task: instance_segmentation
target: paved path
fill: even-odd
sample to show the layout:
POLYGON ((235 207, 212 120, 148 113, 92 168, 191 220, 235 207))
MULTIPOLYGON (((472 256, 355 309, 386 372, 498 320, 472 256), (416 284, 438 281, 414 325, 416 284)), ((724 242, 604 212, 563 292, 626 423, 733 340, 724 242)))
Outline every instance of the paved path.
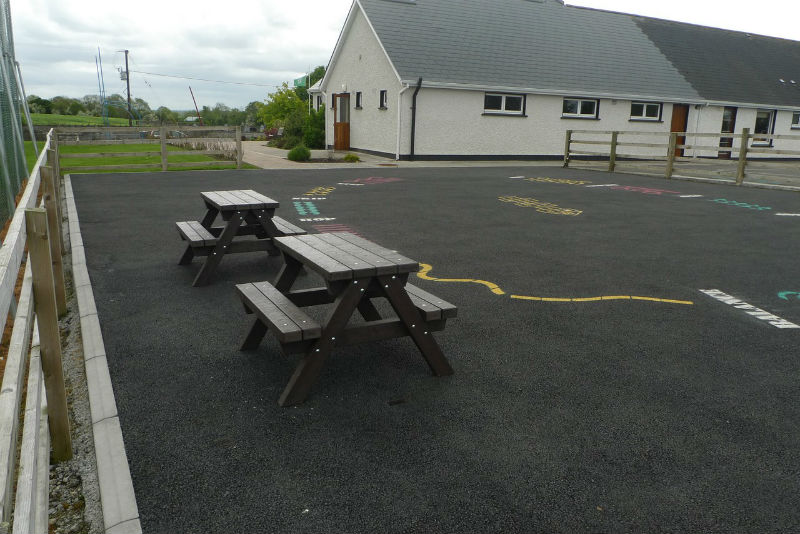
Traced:
MULTIPOLYGON (((362 160, 358 163, 297 163, 286 159, 287 150, 268 147, 264 141, 243 142, 244 161, 263 169, 325 169, 393 167, 401 168, 466 167, 506 167, 511 165, 521 167, 561 167, 561 160, 545 161, 399 161, 392 159, 354 151, 362 160)), ((795 161, 781 162, 769 162, 759 161, 748 164, 745 185, 759 187, 781 186, 800 189, 800 162, 795 161)), ((737 162, 706 159, 684 160, 675 163, 675 179, 707 179, 730 185, 735 182, 737 162)), ((660 176, 664 174, 664 162, 634 161, 618 161, 617 172, 660 176)), ((576 169, 607 170, 607 162, 595 161, 576 161, 571 164, 576 169)), ((336 152, 325 150, 312 150, 312 159, 319 159, 333 157, 340 159, 346 152, 336 152)))

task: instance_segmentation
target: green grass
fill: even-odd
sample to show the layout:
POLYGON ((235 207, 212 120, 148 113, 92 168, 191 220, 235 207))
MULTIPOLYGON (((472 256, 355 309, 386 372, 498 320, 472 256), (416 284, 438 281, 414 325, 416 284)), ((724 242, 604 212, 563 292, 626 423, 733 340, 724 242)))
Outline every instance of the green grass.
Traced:
MULTIPOLYGON (((102 117, 74 115, 41 114, 31 113, 31 120, 35 126, 103 126, 104 122, 102 117)), ((109 118, 109 126, 128 126, 128 119, 114 118, 109 118)))
MULTIPOLYGON (((122 152, 159 152, 159 155, 89 158, 61 158, 61 169, 74 173, 135 172, 150 172, 159 171, 161 161, 159 144, 132 144, 130 145, 62 145, 59 150, 63 154, 85 154, 101 152, 105 153, 122 152), (79 167, 90 167, 106 165, 133 165, 136 164, 158 164, 159 168, 147 169, 129 168, 101 170, 83 170, 79 167)), ((168 163, 197 162, 208 162, 225 161, 206 155, 199 154, 195 155, 176 155, 168 156, 168 163)), ((209 165, 186 168, 174 168, 169 170, 196 170, 229 169, 235 168, 235 161, 227 165, 209 165)), ((37 157, 33 149, 33 142, 25 141, 25 148, 29 171, 33 168, 37 157)), ((168 145, 168 151, 186 151, 184 148, 168 145)), ((242 168, 253 169, 258 168, 248 164, 243 164, 242 168)), ((41 148, 42 142, 38 142, 41 148)))

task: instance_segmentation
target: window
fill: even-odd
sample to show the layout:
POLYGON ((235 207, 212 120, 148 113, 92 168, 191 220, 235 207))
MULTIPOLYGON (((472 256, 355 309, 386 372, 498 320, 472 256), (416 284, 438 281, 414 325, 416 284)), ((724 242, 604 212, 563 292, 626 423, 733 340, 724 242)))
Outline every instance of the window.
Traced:
POLYGON ((486 93, 484 99, 484 114, 503 114, 524 115, 525 109, 525 95, 490 93, 486 93))
POLYGON ((771 145, 771 138, 758 137, 759 134, 772 134, 773 132, 775 111, 769 110, 758 110, 756 116, 755 124, 753 132, 754 134, 753 143, 763 145, 771 145))
POLYGON ((587 99, 565 98, 563 102, 562 115, 563 118, 573 118, 596 119, 598 118, 599 101, 595 99, 587 99))
POLYGON ((316 104, 316 109, 318 110, 324 106, 324 101, 322 96, 318 94, 316 104))
POLYGON ((379 101, 379 109, 386 109, 388 108, 387 103, 388 103, 388 99, 387 90, 380 90, 379 101))
POLYGON ((355 109, 362 109, 362 92, 359 91, 355 93, 355 109))
POLYGON ((793 129, 800 129, 800 112, 794 112, 792 116, 791 127, 793 129))
POLYGON ((631 102, 631 113, 630 120, 635 121, 635 120, 650 121, 660 121, 662 114, 662 103, 642 102, 631 102))

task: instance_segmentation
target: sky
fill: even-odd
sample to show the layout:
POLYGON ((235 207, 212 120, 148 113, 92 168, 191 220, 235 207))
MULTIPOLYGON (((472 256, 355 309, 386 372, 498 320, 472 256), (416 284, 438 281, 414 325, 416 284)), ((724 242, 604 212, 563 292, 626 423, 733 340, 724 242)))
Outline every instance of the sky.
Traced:
MULTIPOLYGON (((117 0, 10 0, 16 57, 21 67, 26 93, 48 98, 60 95, 76 98, 99 93, 96 59, 100 50, 106 94, 125 94, 125 82, 120 79, 119 69, 124 69, 125 57, 121 50, 128 49, 132 96, 144 99, 154 109, 162 105, 178 111, 193 108, 190 85, 200 107, 221 104, 241 109, 253 101, 262 101, 282 83, 304 75, 310 69, 328 63, 352 0, 228 0, 221 2, 174 0, 139 0, 130 3, 117 0)), ((567 0, 566 4, 624 12, 791 39, 800 41, 800 26, 797 22, 798 0, 762 0, 755 2, 724 0, 567 0)))

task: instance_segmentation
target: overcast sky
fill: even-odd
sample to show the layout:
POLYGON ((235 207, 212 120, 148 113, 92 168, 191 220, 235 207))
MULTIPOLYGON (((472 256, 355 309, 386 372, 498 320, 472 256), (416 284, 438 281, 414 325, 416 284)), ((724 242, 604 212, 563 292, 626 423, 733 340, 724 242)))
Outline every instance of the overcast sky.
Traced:
MULTIPOLYGON (((261 101, 281 83, 303 75, 308 68, 327 64, 352 0, 230 0, 219 2, 191 2, 184 0, 139 0, 130 3, 117 0, 10 0, 17 59, 21 66, 26 92, 48 98, 59 95, 75 97, 99 93, 95 60, 99 46, 102 57, 106 92, 124 94, 125 85, 117 70, 124 67, 124 54, 118 51, 128 48, 132 95, 146 100, 154 109, 162 105, 181 111, 193 107, 189 88, 190 84, 200 107, 220 103, 241 108, 253 101, 261 101), (197 79, 226 81, 249 85, 214 83, 197 79), (196 80, 164 77, 157 74, 188 77, 196 80)), ((799 0, 762 0, 755 2, 723 0, 567 0, 568 4, 618 11, 800 40, 800 25, 797 20, 799 0)))

